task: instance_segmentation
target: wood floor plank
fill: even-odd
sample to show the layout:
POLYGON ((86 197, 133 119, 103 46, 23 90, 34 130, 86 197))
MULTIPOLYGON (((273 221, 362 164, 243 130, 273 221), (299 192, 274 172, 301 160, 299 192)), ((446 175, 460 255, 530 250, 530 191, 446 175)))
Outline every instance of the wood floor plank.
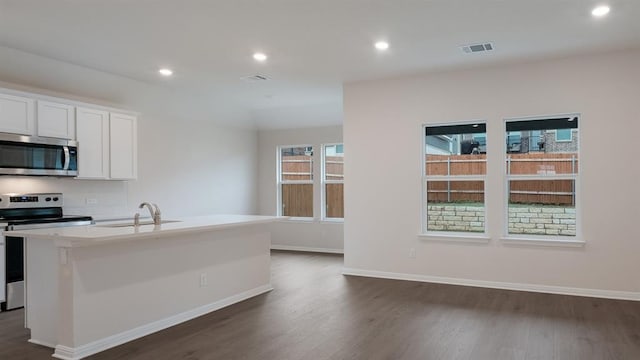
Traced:
MULTIPOLYGON (((272 256, 272 273, 273 291, 90 357, 94 360, 215 360, 220 359, 259 360, 366 360, 452 360, 573 360, 605 359, 618 360, 640 359, 640 303, 633 302, 401 281, 345 276, 341 275, 342 256, 334 255, 273 251, 272 256)), ((21 360, 50 359, 51 349, 27 343, 28 331, 23 328, 23 311, 0 312, 0 359, 21 360)))

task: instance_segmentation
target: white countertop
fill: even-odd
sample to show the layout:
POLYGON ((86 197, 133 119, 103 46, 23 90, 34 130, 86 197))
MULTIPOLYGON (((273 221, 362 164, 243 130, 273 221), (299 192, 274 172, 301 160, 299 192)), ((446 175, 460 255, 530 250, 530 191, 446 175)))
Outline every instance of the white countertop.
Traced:
POLYGON ((163 221, 173 221, 156 226, 152 224, 148 225, 121 227, 108 227, 112 225, 131 223, 133 220, 106 222, 95 225, 51 228, 16 231, 5 231, 5 235, 24 237, 28 239, 53 239, 58 247, 77 247, 97 245, 108 242, 129 240, 154 237, 160 237, 222 229, 257 224, 268 223, 283 219, 288 217, 248 215, 212 215, 198 217, 167 219, 163 221))

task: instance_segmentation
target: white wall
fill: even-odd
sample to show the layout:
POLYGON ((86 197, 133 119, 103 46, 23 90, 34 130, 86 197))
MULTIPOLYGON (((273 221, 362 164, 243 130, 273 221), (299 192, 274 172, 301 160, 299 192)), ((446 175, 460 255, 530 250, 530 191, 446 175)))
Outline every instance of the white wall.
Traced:
POLYGON ((151 84, 0 47, 0 86, 20 90, 127 109, 141 113, 138 124, 138 179, 134 181, 101 181, 68 179, 0 176, 0 193, 13 192, 63 192, 65 196, 65 213, 94 215, 100 217, 129 216, 137 211, 137 205, 144 200, 158 203, 165 217, 223 213, 250 214, 256 212, 257 134, 255 130, 229 126, 239 114, 222 113, 213 118, 190 110, 189 98, 179 95, 165 84, 151 84), (97 198, 97 204, 86 205, 86 198, 97 198))
POLYGON ((257 144, 257 131, 227 128, 209 122, 190 123, 185 119, 180 120, 166 119, 159 123, 154 119, 145 118, 140 122, 138 131, 139 141, 138 181, 129 182, 128 197, 135 207, 142 201, 153 201, 158 203, 166 216, 215 214, 219 213, 236 214, 254 214, 256 210, 257 144))
MULTIPOLYGON (((321 145, 331 143, 342 143, 342 126, 337 126, 280 130, 263 130, 258 133, 258 207, 260 215, 276 215, 278 202, 276 165, 277 161, 277 147, 283 145, 314 145, 314 219, 310 221, 293 220, 274 223, 272 227, 272 244, 274 248, 315 251, 342 252, 343 248, 343 223, 320 221, 321 207, 321 189, 320 185, 321 165, 321 145)), ((346 157, 350 156, 346 152, 346 157)))
POLYGON ((448 279, 454 282, 510 287, 565 290, 572 288, 603 290, 590 293, 640 299, 638 221, 640 202, 637 138, 640 133, 640 108, 637 103, 640 92, 640 51, 635 50, 524 64, 492 67, 347 84, 345 88, 344 142, 348 151, 345 167, 345 265, 348 271, 377 275, 421 279, 448 279), (586 244, 583 248, 509 246, 501 242, 505 222, 502 142, 504 118, 581 112, 581 224, 586 244), (450 122, 486 118, 488 138, 488 170, 486 200, 488 229, 491 240, 488 244, 466 244, 425 240, 417 236, 421 228, 421 200, 422 124, 450 122), (409 258, 410 248, 416 248, 416 258, 409 258))

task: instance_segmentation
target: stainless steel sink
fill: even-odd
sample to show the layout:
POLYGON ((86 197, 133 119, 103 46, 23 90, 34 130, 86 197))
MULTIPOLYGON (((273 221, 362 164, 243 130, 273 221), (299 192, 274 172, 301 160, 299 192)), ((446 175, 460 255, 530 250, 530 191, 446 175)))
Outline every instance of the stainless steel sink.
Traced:
MULTIPOLYGON (((128 227, 132 227, 134 226, 133 222, 129 222, 125 223, 112 224, 100 225, 95 225, 98 227, 115 228, 128 227)), ((154 225, 154 224, 153 220, 147 220, 145 221, 140 221, 140 226, 149 225, 154 225)), ((170 223, 180 222, 182 221, 176 220, 163 220, 162 219, 161 224, 170 223)))

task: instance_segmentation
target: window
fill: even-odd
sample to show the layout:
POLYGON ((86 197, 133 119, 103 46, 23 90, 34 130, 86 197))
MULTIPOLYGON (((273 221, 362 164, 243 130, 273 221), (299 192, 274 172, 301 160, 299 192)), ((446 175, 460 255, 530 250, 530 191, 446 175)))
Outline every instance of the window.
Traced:
POLYGON ((544 151, 543 147, 544 145, 544 140, 542 137, 542 131, 531 131, 526 134, 529 136, 529 143, 528 147, 529 151, 544 151))
POLYGON ((579 156, 577 139, 578 127, 578 115, 565 117, 540 119, 507 120, 506 125, 506 139, 507 143, 506 166, 507 204, 507 234, 519 236, 565 237, 575 237, 577 229, 576 207, 579 176, 578 165, 579 156), (532 135, 537 139, 538 147, 520 148, 518 152, 509 147, 509 142, 515 133, 532 135))
POLYGON ((473 124, 434 126, 426 126, 425 129, 423 187, 424 207, 426 215, 423 219, 423 232, 450 232, 485 233, 485 204, 486 150, 486 125, 482 123, 473 124))
POLYGON ((521 148, 522 143, 521 140, 521 136, 520 132, 513 132, 507 136, 507 151, 510 152, 519 152, 521 148))
POLYGON ((279 172, 278 181, 280 197, 279 215, 286 216, 308 218, 313 218, 313 150, 312 146, 303 145, 301 146, 287 146, 279 148, 279 172))
POLYGON ((472 137, 474 141, 478 143, 478 152, 482 153, 486 153, 486 134, 473 134, 472 137))
POLYGON ((323 192, 324 206, 323 219, 340 219, 344 218, 344 155, 343 144, 329 144, 324 145, 323 160, 323 192))
POLYGON ((557 129, 555 133, 556 133, 556 141, 572 141, 572 129, 557 129))

